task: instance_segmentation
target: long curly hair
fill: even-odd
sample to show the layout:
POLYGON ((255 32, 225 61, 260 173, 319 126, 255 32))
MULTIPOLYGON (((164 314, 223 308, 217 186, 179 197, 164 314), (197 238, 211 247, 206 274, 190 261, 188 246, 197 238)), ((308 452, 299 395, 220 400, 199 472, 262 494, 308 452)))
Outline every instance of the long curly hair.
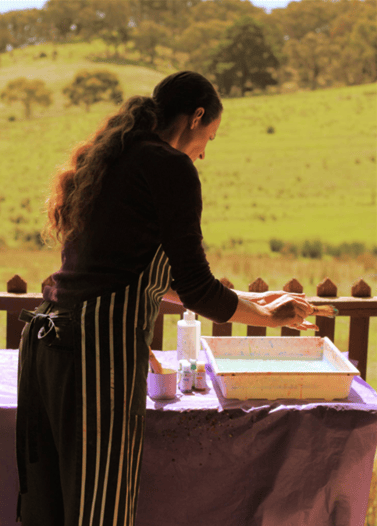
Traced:
POLYGON ((102 184, 111 162, 117 158, 126 150, 131 131, 159 132, 168 129, 179 115, 192 115, 199 106, 206 109, 201 122, 206 126, 219 116, 223 108, 221 101, 212 84, 200 74, 186 71, 168 76, 155 87, 152 97, 134 96, 127 100, 115 115, 109 117, 93 136, 74 150, 67 165, 58 170, 53 179, 49 198, 46 202, 47 216, 47 223, 43 233, 44 240, 56 240, 62 244, 74 238, 83 230, 101 190, 102 184))

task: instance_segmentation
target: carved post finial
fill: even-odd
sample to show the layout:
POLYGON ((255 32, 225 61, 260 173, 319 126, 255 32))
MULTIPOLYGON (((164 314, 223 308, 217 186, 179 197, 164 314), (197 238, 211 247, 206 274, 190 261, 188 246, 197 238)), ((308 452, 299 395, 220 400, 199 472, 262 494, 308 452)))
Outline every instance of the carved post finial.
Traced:
POLYGON ((337 286, 327 277, 317 285, 317 296, 324 297, 336 297, 337 295, 337 286))
POLYGON ((361 278, 355 282, 352 287, 351 292, 353 297, 371 297, 371 287, 361 278))
POLYGON ((251 283, 249 285, 249 292, 256 292, 260 293, 267 292, 269 288, 268 285, 262 278, 259 277, 251 283))
POLYGON ((27 291, 27 282, 23 280, 20 276, 16 274, 7 282, 7 292, 10 293, 26 293, 27 291))
POLYGON ((283 289, 285 292, 298 293, 302 293, 303 291, 303 287, 296 278, 294 278, 292 279, 284 285, 283 289))

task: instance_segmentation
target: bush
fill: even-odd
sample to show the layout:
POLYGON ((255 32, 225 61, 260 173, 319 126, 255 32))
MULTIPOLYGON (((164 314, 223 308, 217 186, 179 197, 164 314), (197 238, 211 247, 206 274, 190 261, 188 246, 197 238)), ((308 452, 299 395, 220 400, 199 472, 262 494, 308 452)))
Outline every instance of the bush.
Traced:
POLYGON ((284 242, 281 240, 274 238, 272 240, 271 238, 269 243, 270 247, 270 250, 273 252, 281 252, 282 249, 284 245, 284 242))
POLYGON ((364 253, 365 253, 366 249, 365 244, 360 242, 353 242, 349 243, 345 242, 339 245, 326 245, 326 254, 330 255, 334 257, 348 256, 352 257, 356 257, 364 253))
POLYGON ((368 252, 364 243, 358 242, 344 242, 338 245, 323 244, 321 240, 306 240, 301 244, 295 244, 290 242, 286 242, 280 239, 274 238, 270 238, 269 245, 271 252, 280 253, 284 256, 292 256, 297 257, 300 255, 305 258, 316 259, 321 259, 324 254, 338 258, 342 257, 357 258, 367 253, 373 255, 377 255, 377 246, 373 246, 368 252))
POLYGON ((316 240, 310 241, 311 240, 306 240, 303 244, 301 251, 301 255, 305 258, 317 259, 321 259, 323 254, 323 248, 322 243, 320 240, 316 240))

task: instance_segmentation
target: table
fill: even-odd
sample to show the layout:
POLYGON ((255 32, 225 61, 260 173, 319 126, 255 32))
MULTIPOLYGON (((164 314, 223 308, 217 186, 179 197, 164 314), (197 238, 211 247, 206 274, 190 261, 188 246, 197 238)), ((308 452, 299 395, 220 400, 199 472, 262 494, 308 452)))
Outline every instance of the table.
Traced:
MULTIPOLYGON (((255 401, 224 400, 207 364, 207 391, 184 395, 178 391, 175 401, 154 401, 148 397, 146 434, 136 526, 364 526, 374 456, 377 444, 377 393, 360 378, 354 378, 348 400, 328 402, 301 400, 255 401)), ((14 526, 17 489, 17 477, 14 450, 17 359, 16 351, 4 350, 0 352, 0 522, 2 526, 14 526)), ((167 367, 176 365, 176 352, 155 352, 157 358, 167 367)))

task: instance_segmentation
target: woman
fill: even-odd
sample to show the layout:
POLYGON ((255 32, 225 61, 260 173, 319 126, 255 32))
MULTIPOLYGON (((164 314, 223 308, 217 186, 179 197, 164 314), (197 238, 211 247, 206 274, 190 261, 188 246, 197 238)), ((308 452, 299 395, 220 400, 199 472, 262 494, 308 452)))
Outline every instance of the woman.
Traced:
POLYGON ((156 86, 152 97, 133 97, 85 144, 73 154, 70 168, 57 174, 48 203, 49 232, 62 242, 62 267, 54 276, 54 285, 44 289, 44 302, 35 314, 22 313, 26 324, 21 345, 17 446, 23 526, 134 525, 135 519, 143 442, 149 346, 152 340, 154 322, 163 296, 217 322, 231 321, 264 326, 295 326, 302 329, 315 327, 304 320, 312 309, 302 297, 282 293, 250 294, 229 290, 212 276, 203 250, 200 222, 202 204, 200 182, 193 162, 204 158, 207 141, 214 139, 221 120, 222 104, 211 83, 194 72, 182 72, 169 76, 156 86))

